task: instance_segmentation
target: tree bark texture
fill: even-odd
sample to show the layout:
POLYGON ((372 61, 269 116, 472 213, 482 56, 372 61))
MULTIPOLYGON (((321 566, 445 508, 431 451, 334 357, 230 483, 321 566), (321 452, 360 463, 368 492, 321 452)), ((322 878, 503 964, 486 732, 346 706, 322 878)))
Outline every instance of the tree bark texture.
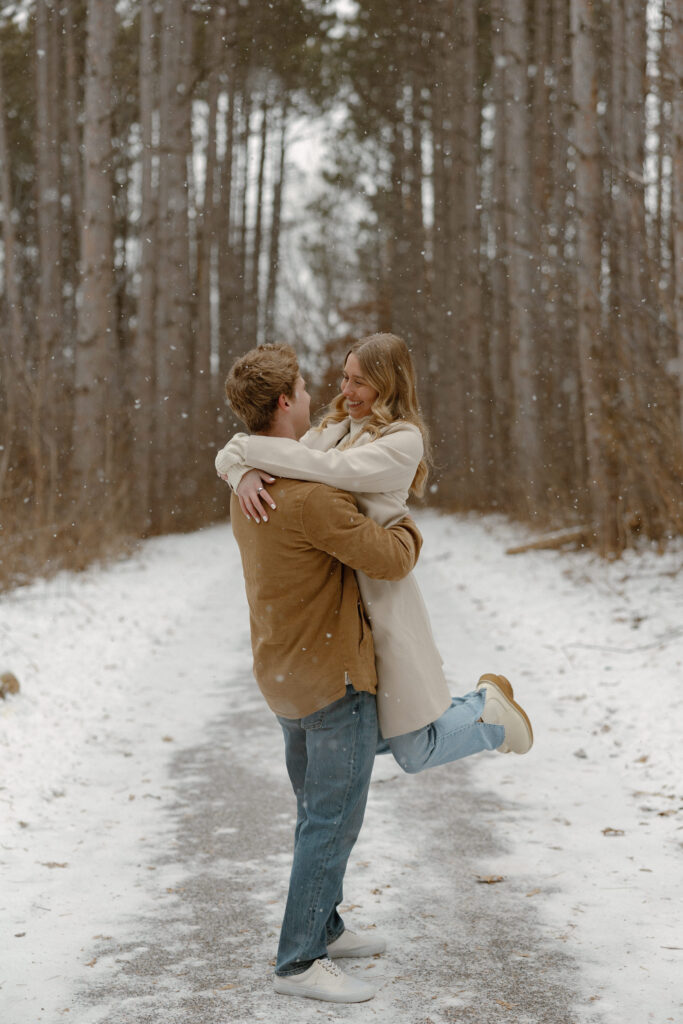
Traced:
POLYGON ((85 154, 83 228, 81 242, 81 292, 78 316, 73 434, 74 468, 78 484, 77 505, 84 506, 95 519, 106 516, 105 500, 112 482, 115 396, 111 392, 114 361, 117 348, 115 332, 116 321, 114 300, 111 108, 112 100, 112 61, 114 26, 114 10, 108 0, 89 0, 87 15, 87 50, 83 142, 85 154))
POLYGON ((160 529, 166 530, 182 526, 193 489, 192 481, 183 481, 184 448, 192 436, 192 328, 188 204, 188 162, 191 150, 190 115, 190 97, 187 87, 186 67, 192 56, 192 44, 186 0, 169 0, 163 7, 160 40, 159 126, 158 257, 155 328, 156 332, 156 425, 155 438, 156 496, 166 498, 164 506, 158 509, 160 529), (174 489, 177 497, 171 500, 174 489))

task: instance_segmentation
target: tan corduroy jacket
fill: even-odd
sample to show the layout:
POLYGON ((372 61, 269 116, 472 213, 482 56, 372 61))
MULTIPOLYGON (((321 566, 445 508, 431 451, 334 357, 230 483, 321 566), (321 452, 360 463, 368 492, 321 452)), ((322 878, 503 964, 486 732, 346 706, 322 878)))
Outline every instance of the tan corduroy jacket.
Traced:
POLYGON ((249 608, 255 677, 272 711, 286 718, 302 718, 344 696, 347 677, 356 689, 376 693, 377 683, 372 635, 363 608, 353 570, 357 569, 376 579, 397 580, 406 576, 416 563, 423 540, 417 528, 408 516, 386 530, 359 512, 353 496, 323 484, 281 479, 268 489, 277 506, 266 526, 245 518, 234 495, 231 501, 232 530, 240 549, 249 608))
MULTIPOLYGON (((352 447, 337 447, 351 437, 355 425, 346 420, 319 430, 310 430, 299 443, 287 439, 258 436, 237 435, 216 457, 218 471, 229 473, 231 486, 236 487, 247 462, 274 474, 332 484, 354 493, 359 509, 385 527, 405 515, 409 488, 423 451, 422 437, 416 426, 398 421, 385 429, 379 439, 373 440, 367 433, 359 435, 352 447)), ((412 573, 397 582, 380 582, 359 571, 356 577, 372 630, 378 679, 377 704, 382 735, 387 738, 417 730, 439 717, 451 704, 450 692, 421 593, 412 573)))

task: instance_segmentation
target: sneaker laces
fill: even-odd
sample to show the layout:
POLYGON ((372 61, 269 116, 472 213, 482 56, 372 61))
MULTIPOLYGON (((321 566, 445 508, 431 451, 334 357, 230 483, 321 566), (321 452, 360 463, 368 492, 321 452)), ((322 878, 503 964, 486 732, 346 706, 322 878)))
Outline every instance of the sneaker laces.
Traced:
POLYGON ((318 960, 318 963, 322 969, 326 971, 331 975, 338 978, 343 976, 343 972, 336 963, 329 958, 325 957, 318 960))

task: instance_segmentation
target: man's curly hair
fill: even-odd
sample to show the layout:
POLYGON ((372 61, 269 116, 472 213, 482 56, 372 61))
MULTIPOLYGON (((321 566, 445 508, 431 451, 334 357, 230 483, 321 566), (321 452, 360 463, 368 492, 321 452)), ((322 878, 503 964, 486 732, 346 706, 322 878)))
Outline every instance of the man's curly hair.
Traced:
POLYGON ((251 432, 262 432, 270 428, 280 395, 284 394, 289 398, 293 398, 300 372, 296 354, 290 346, 282 344, 267 344, 253 349, 237 359, 231 368, 225 383, 226 396, 231 407, 251 432))

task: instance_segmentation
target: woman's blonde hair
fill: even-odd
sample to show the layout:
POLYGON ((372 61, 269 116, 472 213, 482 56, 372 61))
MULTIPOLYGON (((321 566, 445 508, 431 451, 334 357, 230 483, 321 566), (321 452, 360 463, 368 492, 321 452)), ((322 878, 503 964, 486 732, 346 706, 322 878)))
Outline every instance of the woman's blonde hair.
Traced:
MULTIPOLYGON (((421 415, 417 394, 415 372, 410 352, 404 340, 390 333, 378 333, 363 338, 352 344, 345 357, 345 363, 351 353, 358 359, 364 379, 378 394, 372 405, 370 415, 362 429, 374 438, 379 436, 384 428, 399 420, 414 424, 422 434, 424 446, 424 456, 418 467, 410 489, 412 493, 419 495, 423 493, 431 462, 428 430, 421 415)), ((319 425, 320 429, 331 423, 340 422, 348 416, 344 396, 340 394, 330 403, 329 410, 319 425)))

